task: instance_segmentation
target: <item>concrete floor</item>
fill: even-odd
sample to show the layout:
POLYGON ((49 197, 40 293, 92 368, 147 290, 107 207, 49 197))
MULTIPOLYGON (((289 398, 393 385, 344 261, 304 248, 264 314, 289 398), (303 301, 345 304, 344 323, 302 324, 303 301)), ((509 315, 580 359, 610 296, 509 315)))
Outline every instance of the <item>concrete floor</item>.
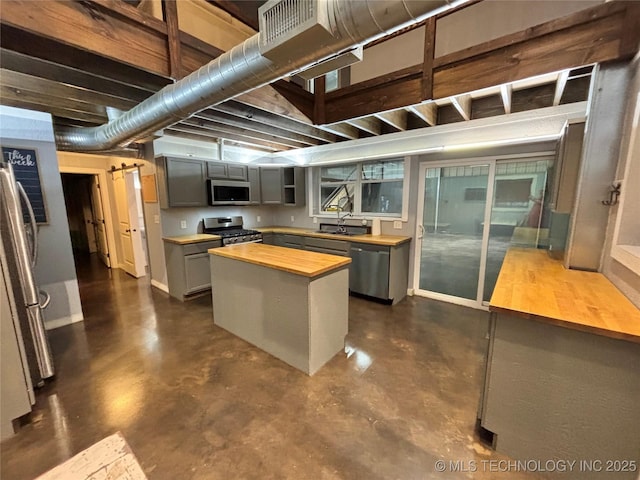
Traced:
MULTIPOLYGON (((474 430, 486 347, 487 313, 415 297, 392 307, 350 298, 350 325, 345 354, 339 354, 311 378, 213 325, 208 295, 184 304, 119 271, 84 265, 78 269, 86 321, 50 332, 58 378, 39 391, 34 413, 17 435, 1 444, 1 477, 14 480, 31 479, 116 431, 121 431, 150 479, 424 479, 499 478, 501 474, 485 471, 482 461, 508 459, 482 446, 474 430), (449 461, 460 461, 463 468, 476 461, 477 472, 454 473, 449 470, 449 461), (435 461, 446 460, 447 472, 435 472, 435 461)), ((533 479, 539 476, 509 472, 501 475, 510 479, 533 479)))

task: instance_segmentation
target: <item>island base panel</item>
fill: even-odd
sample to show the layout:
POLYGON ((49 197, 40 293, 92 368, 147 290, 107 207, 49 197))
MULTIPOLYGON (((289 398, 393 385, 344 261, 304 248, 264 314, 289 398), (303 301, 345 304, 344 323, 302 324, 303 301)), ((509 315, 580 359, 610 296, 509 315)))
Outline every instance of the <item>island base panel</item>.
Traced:
POLYGON ((312 376, 323 365, 344 348, 344 338, 348 329, 348 269, 344 268, 323 276, 311 278, 259 265, 213 255, 211 259, 213 312, 214 323, 292 366, 312 376))

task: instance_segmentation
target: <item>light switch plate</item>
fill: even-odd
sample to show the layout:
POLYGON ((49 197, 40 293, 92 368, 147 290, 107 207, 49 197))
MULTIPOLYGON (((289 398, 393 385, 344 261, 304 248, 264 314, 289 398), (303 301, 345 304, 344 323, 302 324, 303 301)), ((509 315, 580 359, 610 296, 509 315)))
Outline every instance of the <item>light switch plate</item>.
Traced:
POLYGON ((318 221, 317 217, 313 217, 313 223, 316 224, 318 223, 318 221))
POLYGON ((259 214, 256 218, 257 222, 260 223, 261 221, 261 217, 259 214))
POLYGON ((292 224, 295 220, 295 218, 292 214, 291 219, 292 224))
POLYGON ((397 220, 393 222, 393 228, 396 229, 402 229, 402 222, 398 220, 397 220))
POLYGON ((180 227, 181 229, 185 229, 187 228, 187 224, 186 220, 181 220, 180 223, 180 227))
POLYGON ((154 215, 154 222, 155 224, 159 224, 160 222, 160 216, 158 215, 154 215))

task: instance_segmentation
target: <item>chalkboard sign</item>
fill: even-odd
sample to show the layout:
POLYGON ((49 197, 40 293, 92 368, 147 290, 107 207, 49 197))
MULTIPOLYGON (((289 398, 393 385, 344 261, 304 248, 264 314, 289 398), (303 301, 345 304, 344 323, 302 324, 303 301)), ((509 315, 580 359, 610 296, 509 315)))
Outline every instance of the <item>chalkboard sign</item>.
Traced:
MULTIPOLYGON (((18 148, 1 146, 4 161, 12 164, 15 177, 18 182, 23 186, 32 206, 36 219, 36 223, 47 223, 46 207, 42 190, 37 158, 37 151, 33 149, 18 148)), ((23 212, 25 216, 25 221, 28 221, 28 213, 23 204, 23 212)))

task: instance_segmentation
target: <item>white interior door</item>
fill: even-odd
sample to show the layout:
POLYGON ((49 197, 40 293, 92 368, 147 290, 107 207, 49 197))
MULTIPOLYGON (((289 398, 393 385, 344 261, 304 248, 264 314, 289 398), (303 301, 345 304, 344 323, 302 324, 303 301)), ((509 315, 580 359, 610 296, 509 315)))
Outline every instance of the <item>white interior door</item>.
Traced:
POLYGON ((131 172, 121 171, 113 174, 114 185, 118 218, 118 236, 122 249, 123 258, 122 267, 126 272, 135 277, 138 278, 146 275, 146 262, 143 249, 138 217, 137 204, 135 198, 136 192, 133 177, 131 172))
POLYGON ((91 201, 93 213, 93 224, 95 235, 95 240, 98 254, 100 259, 107 267, 111 267, 105 219, 101 194, 101 188, 98 175, 93 175, 91 189, 91 201))

